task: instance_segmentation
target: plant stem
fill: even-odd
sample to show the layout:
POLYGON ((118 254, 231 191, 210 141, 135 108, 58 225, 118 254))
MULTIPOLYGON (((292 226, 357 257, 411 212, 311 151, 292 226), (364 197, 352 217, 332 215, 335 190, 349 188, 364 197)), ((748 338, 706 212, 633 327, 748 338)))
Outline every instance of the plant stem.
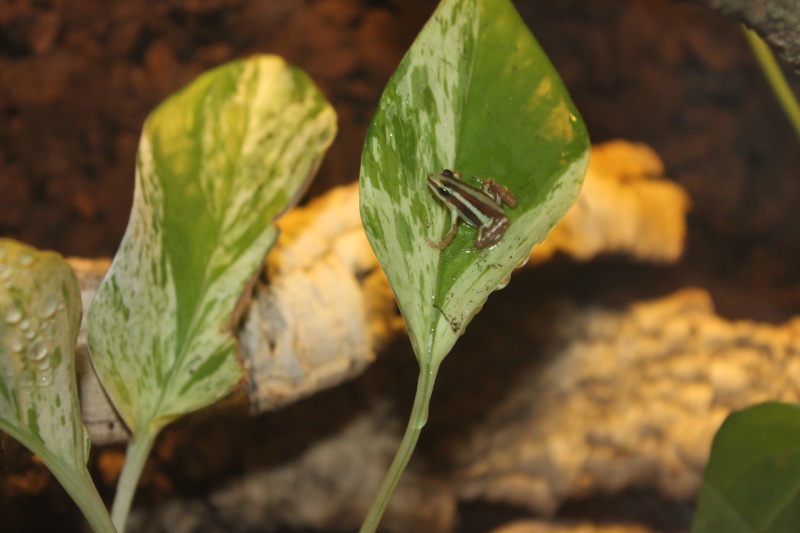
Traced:
POLYGON ((95 533, 117 533, 104 503, 99 495, 91 478, 83 465, 74 471, 62 467, 62 463, 57 459, 44 452, 39 455, 59 482, 74 501, 95 533), (75 473, 80 477, 80 482, 75 477, 75 473))
MULTIPOLYGON (((95 533, 118 533, 103 502, 96 490, 95 490, 89 493, 83 492, 79 494, 72 494, 73 498, 91 527, 95 533)), ((87 479, 88 483, 92 483, 91 479, 87 479)))
POLYGON ((122 470, 112 508, 112 520, 119 533, 123 533, 133 499, 142 471, 158 432, 151 428, 146 434, 134 436, 128 445, 125 463, 122 470))
POLYGON ((366 518, 360 529, 360 533, 374 533, 377 529, 382 516, 417 443, 421 430, 427 422, 430 399, 433 387, 438 370, 438 363, 434 366, 429 368, 421 367, 416 392, 414 403, 404 437, 366 518))
POLYGON ((745 34, 764 73, 785 113, 796 133, 800 138, 800 106, 785 78, 769 46, 753 31, 744 28, 745 34))

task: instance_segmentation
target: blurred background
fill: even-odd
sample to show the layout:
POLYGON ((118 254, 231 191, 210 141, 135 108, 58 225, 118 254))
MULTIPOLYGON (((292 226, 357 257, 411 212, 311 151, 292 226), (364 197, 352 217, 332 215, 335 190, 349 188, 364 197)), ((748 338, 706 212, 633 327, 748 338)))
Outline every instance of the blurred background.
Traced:
MULTIPOLYGON (((232 59, 258 53, 278 54, 309 73, 339 113, 339 132, 307 197, 357 179, 364 134, 385 84, 438 2, 431 0, 23 0, 0 1, 0 235, 69 255, 112 257, 124 232, 132 200, 135 156, 139 133, 148 111, 203 71, 232 59)), ((686 252, 680 264, 670 267, 634 266, 611 257, 589 263, 542 267, 542 273, 577 301, 601 301, 614 306, 633 298, 654 297, 687 285, 701 285, 712 294, 719 314, 725 317, 781 322, 800 312, 800 142, 780 109, 735 21, 684 2, 665 0, 519 0, 514 3, 560 73, 588 127, 593 143, 619 138, 649 144, 664 161, 667 175, 687 189, 692 201, 686 252)), ((56 496, 47 506, 72 517, 71 502, 56 496)), ((37 500, 14 500, 23 515, 37 514, 37 500)), ((796 93, 800 90, 800 78, 784 66, 796 93)), ((527 284, 530 291, 543 289, 535 283, 527 284)))

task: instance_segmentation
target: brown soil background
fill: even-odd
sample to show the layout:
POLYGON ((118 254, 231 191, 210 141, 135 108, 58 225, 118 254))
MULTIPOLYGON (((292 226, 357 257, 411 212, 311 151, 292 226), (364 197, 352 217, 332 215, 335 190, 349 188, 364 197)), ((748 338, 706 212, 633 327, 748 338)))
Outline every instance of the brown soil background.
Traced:
MULTIPOLYGON (((73 256, 112 256, 126 227, 132 197, 134 156, 142 121, 155 105, 204 70, 231 59, 254 53, 275 53, 308 71, 339 112, 340 131, 309 194, 357 179, 361 148, 366 126, 388 78, 435 5, 435 1, 325 0, 280 2, 232 0, 54 1, 14 0, 0 3, 0 234, 73 256)), ((799 146, 742 37, 736 23, 686 4, 661 0, 542 0, 517 2, 518 8, 561 74, 586 121, 594 142, 620 137, 650 143, 663 158, 669 175, 689 189, 694 205, 688 261, 700 256, 704 278, 734 282, 733 292, 756 286, 777 308, 739 304, 722 290, 718 302, 732 315, 779 319, 797 311, 799 298, 794 265, 800 244, 796 230, 800 217, 799 146)))
MULTIPOLYGON (((430 0, 253 0, 113 0, 7 0, 0 3, 0 235, 69 255, 112 256, 124 232, 132 199, 134 159, 139 131, 149 109, 203 71, 225 61, 255 53, 276 53, 310 73, 339 114, 339 133, 308 195, 357 179, 363 135, 385 84, 437 2, 430 0)), ((669 176, 686 187, 693 201, 686 255, 681 264, 670 268, 631 266, 619 259, 540 269, 548 284, 527 283, 530 291, 556 286, 580 300, 597 300, 612 304, 657 295, 691 283, 711 290, 721 314, 729 317, 779 321, 800 313, 800 288, 797 261, 800 251, 800 144, 770 91, 736 23, 684 3, 665 0, 533 0, 514 2, 561 74, 596 143, 615 138, 646 142, 662 156, 669 176)), ((0 531, 41 531, 45 520, 55 515, 66 532, 76 521, 74 510, 58 488, 49 485, 38 499, 4 492, 0 531)), ((796 94, 800 86, 797 76, 791 75, 796 94)))

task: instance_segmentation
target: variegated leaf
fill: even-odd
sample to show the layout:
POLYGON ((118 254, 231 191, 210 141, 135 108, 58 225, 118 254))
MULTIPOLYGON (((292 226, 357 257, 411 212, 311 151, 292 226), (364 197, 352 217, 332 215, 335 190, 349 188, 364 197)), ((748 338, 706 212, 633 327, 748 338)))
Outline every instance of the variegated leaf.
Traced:
POLYGON ((74 352, 82 313, 80 290, 73 271, 57 253, 43 252, 9 239, 0 239, 0 428, 39 456, 81 508, 96 531, 114 531, 109 516, 85 467, 90 441, 81 421, 76 381, 74 352))
POLYGON ((228 64, 205 74, 159 106, 147 119, 139 146, 133 211, 123 242, 91 308, 88 333, 92 359, 103 384, 126 424, 135 434, 159 428, 176 417, 209 404, 227 394, 243 375, 231 329, 232 314, 237 302, 277 236, 272 220, 297 197, 313 174, 336 131, 335 113, 307 75, 273 56, 258 56, 228 64))
POLYGON ((387 86, 367 134, 361 166, 361 211, 368 237, 392 285, 420 363, 438 365, 487 298, 529 254, 576 199, 588 164, 589 141, 586 129, 557 74, 509 0, 444 0, 421 32, 387 86), (492 178, 507 186, 520 203, 515 209, 505 208, 512 224, 500 242, 490 248, 476 249, 473 242, 477 231, 462 224, 454 241, 442 252, 428 244, 441 239, 450 225, 449 211, 427 189, 426 175, 444 168, 458 169, 471 186, 479 183, 471 177, 492 178))

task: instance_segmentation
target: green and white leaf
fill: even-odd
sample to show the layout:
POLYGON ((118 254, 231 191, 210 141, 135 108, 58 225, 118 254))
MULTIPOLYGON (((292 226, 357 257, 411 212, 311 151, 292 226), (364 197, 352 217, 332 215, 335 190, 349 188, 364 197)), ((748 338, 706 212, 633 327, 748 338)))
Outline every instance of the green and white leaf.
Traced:
POLYGON ((85 466, 89 449, 89 438, 81 421, 76 381, 74 352, 82 314, 80 291, 73 271, 57 253, 43 252, 9 239, 0 239, 0 380, 0 428, 40 457, 79 506, 96 531, 115 531, 102 501, 98 494, 85 466))
POLYGON ((692 531, 696 533, 794 533, 800 530, 800 406, 768 401, 729 415, 715 436, 699 499, 692 531))
POLYGON ((233 62, 206 73, 160 105, 147 119, 138 150, 134 203, 129 224, 120 248, 90 310, 88 335, 92 358, 99 377, 124 421, 135 435, 161 427, 182 414, 203 407, 226 395, 243 376, 232 330, 232 318, 237 302, 278 235, 272 221, 297 198, 315 172, 336 131, 336 114, 306 74, 274 56, 259 56, 233 62))
POLYGON ((444 0, 421 32, 387 86, 367 134, 361 165, 361 214, 371 244, 393 288, 420 363, 438 365, 488 297, 529 254, 533 246, 542 240, 576 199, 588 165, 589 141, 586 129, 555 70, 509 0, 444 0), (502 240, 490 249, 474 249, 475 229, 460 225, 456 239, 441 253, 427 242, 440 240, 450 226, 449 212, 430 192, 425 181, 428 174, 446 168, 460 170, 468 184, 477 185, 470 177, 493 178, 507 186, 520 203, 515 209, 505 209, 512 223, 502 240))

